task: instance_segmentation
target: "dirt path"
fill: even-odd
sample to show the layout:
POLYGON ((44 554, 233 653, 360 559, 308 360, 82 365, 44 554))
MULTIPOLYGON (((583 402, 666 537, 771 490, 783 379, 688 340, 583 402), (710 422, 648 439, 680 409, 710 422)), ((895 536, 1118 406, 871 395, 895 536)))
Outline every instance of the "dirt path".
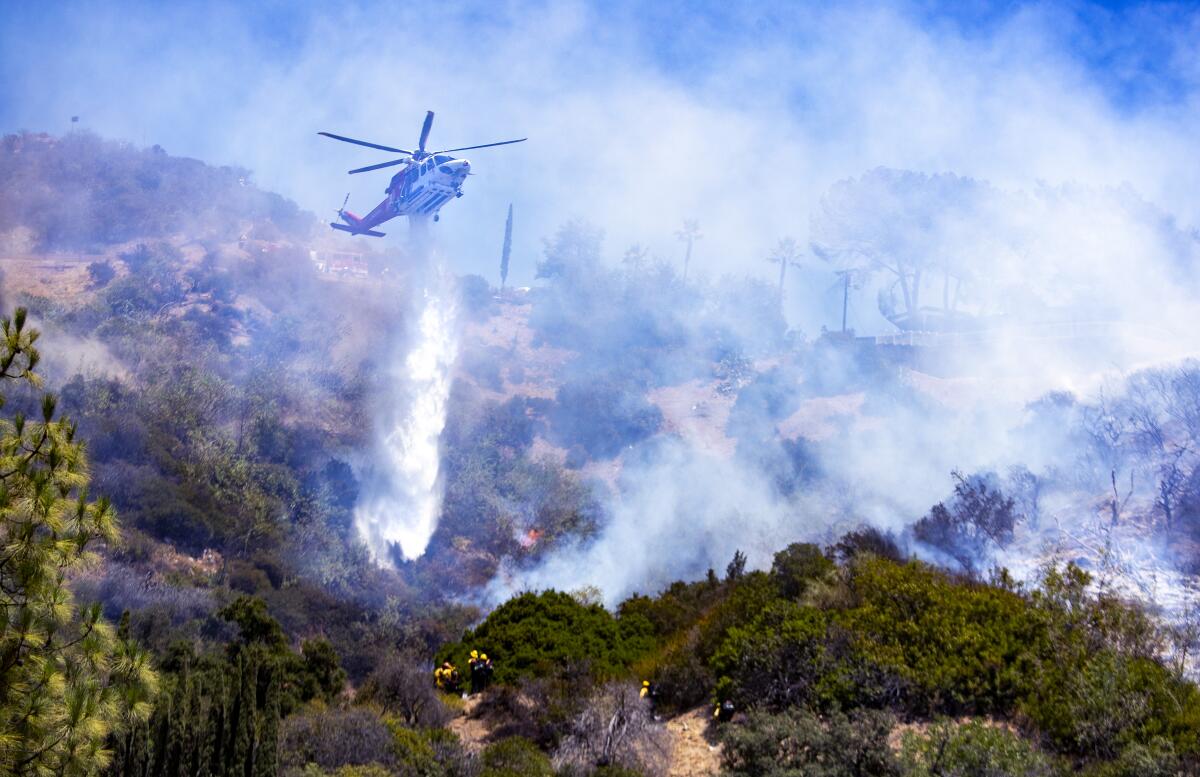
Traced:
POLYGON ((668 777, 704 777, 708 775, 716 775, 720 769, 721 747, 707 739, 710 710, 706 705, 691 710, 667 721, 666 727, 672 738, 673 747, 668 777))
POLYGON ((462 710, 445 727, 456 734, 464 747, 470 752, 477 753, 485 746, 485 741, 490 733, 490 727, 481 719, 472 717, 472 713, 479 704, 480 696, 469 696, 463 703, 462 710))
MULTIPOLYGON (((708 739, 710 709, 706 706, 700 706, 666 721, 665 727, 670 736, 671 744, 670 764, 667 773, 667 777, 713 777, 720 772, 721 747, 708 739)), ((464 748, 476 754, 485 747, 492 728, 488 721, 472 716, 481 699, 476 695, 465 700, 457 715, 445 727, 456 734, 464 748)))

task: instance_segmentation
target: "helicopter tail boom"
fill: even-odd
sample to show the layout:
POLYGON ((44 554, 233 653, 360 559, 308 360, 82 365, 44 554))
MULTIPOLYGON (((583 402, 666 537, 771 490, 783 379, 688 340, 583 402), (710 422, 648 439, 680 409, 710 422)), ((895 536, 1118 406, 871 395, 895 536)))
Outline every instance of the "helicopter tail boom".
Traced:
POLYGON ((364 229, 360 227, 351 226, 335 223, 329 224, 333 229, 346 232, 355 235, 365 235, 375 237, 382 237, 386 234, 375 230, 364 229))

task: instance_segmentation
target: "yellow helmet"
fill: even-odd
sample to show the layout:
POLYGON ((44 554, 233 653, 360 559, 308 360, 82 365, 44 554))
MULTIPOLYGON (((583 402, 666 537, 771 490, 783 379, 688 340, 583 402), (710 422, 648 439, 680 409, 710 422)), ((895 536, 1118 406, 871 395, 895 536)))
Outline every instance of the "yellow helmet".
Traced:
POLYGON ((470 657, 473 658, 479 658, 479 656, 478 651, 474 650, 473 649, 470 653, 470 657))
POLYGON ((643 680, 642 684, 644 687, 648 687, 650 684, 651 683, 647 680, 643 680))
POLYGON ((480 657, 480 659, 485 661, 489 659, 488 658, 486 654, 481 654, 480 657))

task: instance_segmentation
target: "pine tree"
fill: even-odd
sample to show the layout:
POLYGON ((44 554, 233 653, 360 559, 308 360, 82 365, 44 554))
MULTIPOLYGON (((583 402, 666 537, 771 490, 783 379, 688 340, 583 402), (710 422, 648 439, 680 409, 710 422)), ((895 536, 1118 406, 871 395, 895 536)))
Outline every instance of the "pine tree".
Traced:
MULTIPOLYGON (((75 424, 56 417, 56 399, 48 393, 41 398, 40 418, 32 421, 20 413, 0 421, 0 774, 89 774, 111 762, 110 739, 149 717, 157 680, 146 654, 102 619, 99 605, 77 607, 67 581, 70 572, 96 563, 95 543, 117 541, 118 529, 114 513, 106 500, 88 501, 89 474, 83 444, 75 438, 75 424)), ((37 331, 26 327, 26 311, 18 308, 13 317, 0 319, 0 381, 16 381, 39 387, 37 331)))
POLYGON ((511 251, 511 247, 513 226, 513 207, 510 202, 506 223, 500 267, 501 287, 502 292, 505 286, 508 274, 511 251))

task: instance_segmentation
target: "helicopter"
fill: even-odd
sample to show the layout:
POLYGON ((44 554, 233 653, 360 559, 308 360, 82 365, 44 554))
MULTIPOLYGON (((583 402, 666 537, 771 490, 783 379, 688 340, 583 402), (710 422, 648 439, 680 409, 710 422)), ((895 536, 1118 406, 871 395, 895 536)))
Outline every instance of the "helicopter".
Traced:
POLYGON ((416 152, 368 142, 327 132, 318 132, 322 136, 357 145, 404 155, 399 159, 350 170, 348 174, 357 174, 399 165, 406 166, 392 177, 385 191, 387 197, 363 218, 345 210, 349 195, 337 211, 339 218, 346 223, 330 223, 332 228, 355 235, 381 237, 385 234, 374 228, 394 217, 408 215, 410 220, 432 216, 434 221, 439 220, 438 210, 451 199, 463 196, 462 187, 471 167, 469 160, 452 157, 449 153, 524 142, 525 138, 431 152, 425 149, 433 121, 434 111, 427 111, 416 152))

